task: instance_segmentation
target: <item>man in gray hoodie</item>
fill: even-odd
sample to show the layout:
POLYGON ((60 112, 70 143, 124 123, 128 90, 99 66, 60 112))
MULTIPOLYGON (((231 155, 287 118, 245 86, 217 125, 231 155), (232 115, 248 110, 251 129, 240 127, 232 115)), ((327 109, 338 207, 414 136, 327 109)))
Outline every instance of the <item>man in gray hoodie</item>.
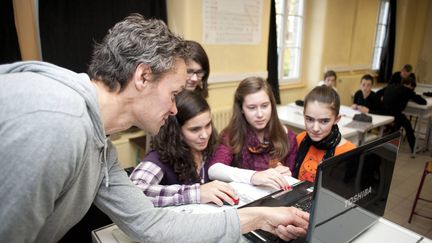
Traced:
POLYGON ((150 200, 145 197, 141 190, 134 186, 118 163, 116 151, 108 135, 136 126, 151 134, 156 134, 169 116, 177 113, 174 96, 183 89, 187 78, 185 60, 187 54, 182 39, 172 34, 163 22, 156 20, 145 20, 141 15, 132 15, 115 25, 100 44, 95 47, 88 75, 75 73, 51 64, 40 62, 20 62, 0 66, 0 169, 0 238, 2 242, 56 242, 75 224, 83 217, 93 202, 133 239, 145 242, 238 242, 241 234, 259 228, 272 232, 285 239, 294 238, 305 234, 308 223, 308 215, 295 208, 258 208, 230 209, 220 213, 204 215, 193 215, 179 214, 166 209, 154 208, 150 200))

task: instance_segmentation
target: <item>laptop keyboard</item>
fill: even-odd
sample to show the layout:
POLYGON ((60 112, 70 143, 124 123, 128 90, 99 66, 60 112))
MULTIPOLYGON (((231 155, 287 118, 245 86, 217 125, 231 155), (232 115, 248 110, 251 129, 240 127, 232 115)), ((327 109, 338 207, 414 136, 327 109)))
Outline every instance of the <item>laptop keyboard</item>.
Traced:
POLYGON ((294 205, 293 206, 302 210, 302 211, 310 213, 312 205, 312 194, 309 195, 299 202, 298 202, 294 205))
MULTIPOLYGON (((291 242, 289 241, 285 241, 281 239, 277 236, 269 232, 261 230, 257 230, 249 235, 259 239, 262 237, 262 238, 266 239, 265 242, 271 242, 280 243, 291 242)), ((294 204, 293 207, 299 208, 303 211, 310 213, 312 205, 312 193, 308 195, 300 201, 294 204)))

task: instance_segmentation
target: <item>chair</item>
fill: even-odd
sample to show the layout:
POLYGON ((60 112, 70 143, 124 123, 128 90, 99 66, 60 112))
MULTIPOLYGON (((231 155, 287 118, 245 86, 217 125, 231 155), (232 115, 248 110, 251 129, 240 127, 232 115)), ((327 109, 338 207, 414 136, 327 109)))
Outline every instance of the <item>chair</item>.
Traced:
POLYGON ((415 211, 417 204, 418 200, 426 201, 427 202, 432 203, 432 200, 427 199, 423 198, 420 197, 421 192, 424 182, 425 179, 428 174, 432 173, 432 161, 430 161, 425 163, 425 167, 424 170, 420 183, 412 208, 411 213, 409 218, 408 223, 412 223, 411 222, 413 215, 417 215, 425 218, 432 219, 432 216, 428 216, 415 211))

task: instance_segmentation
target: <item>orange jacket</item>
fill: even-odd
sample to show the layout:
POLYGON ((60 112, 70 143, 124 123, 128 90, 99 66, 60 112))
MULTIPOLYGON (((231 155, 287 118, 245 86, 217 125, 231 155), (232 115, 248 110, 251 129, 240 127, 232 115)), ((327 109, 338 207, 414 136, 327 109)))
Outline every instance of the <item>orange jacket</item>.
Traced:
MULTIPOLYGON (((307 180, 314 183, 318 165, 320 164, 325 154, 326 150, 320 150, 314 147, 315 146, 310 146, 310 147, 300 167, 298 178, 300 181, 307 180)), ((334 155, 338 155, 353 149, 357 146, 351 142, 347 140, 344 144, 337 146, 335 150, 334 155)), ((299 146, 306 135, 306 131, 305 131, 298 134, 296 138, 299 146)))

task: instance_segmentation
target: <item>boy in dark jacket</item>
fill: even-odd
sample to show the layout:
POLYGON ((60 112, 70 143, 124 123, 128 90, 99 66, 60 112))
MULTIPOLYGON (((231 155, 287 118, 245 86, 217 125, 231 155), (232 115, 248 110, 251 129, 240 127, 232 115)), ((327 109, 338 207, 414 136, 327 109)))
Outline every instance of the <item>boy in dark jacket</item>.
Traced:
POLYGON ((370 74, 366 74, 362 76, 360 83, 360 90, 357 91, 354 96, 352 108, 361 112, 364 113, 380 114, 382 109, 382 102, 374 91, 372 91, 373 78, 370 74))
POLYGON ((415 75, 412 71, 413 67, 409 64, 405 64, 400 71, 394 73, 390 79, 389 84, 402 84, 403 80, 409 78, 415 81, 413 82, 416 82, 416 77, 415 75))
POLYGON ((411 152, 414 152, 415 140, 416 140, 413 129, 410 122, 407 118, 403 113, 403 110, 406 108, 408 101, 412 101, 418 104, 422 105, 426 105, 427 101, 421 96, 416 94, 414 90, 416 84, 415 80, 411 78, 403 79, 401 84, 389 84, 385 89, 383 95, 383 106, 387 115, 391 115, 395 117, 396 129, 398 129, 402 126, 405 130, 409 145, 411 149, 411 152))

